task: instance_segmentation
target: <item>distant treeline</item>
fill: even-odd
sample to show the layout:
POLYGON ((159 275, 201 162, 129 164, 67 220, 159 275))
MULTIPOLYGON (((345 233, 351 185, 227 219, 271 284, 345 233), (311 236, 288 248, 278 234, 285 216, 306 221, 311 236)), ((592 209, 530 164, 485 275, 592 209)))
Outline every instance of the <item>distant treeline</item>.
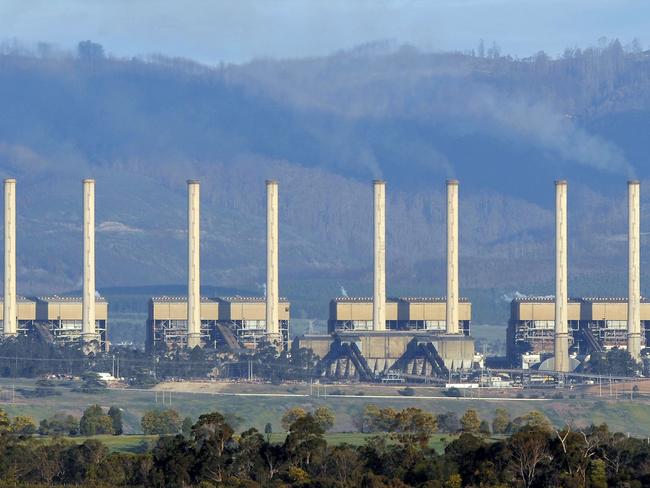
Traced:
MULTIPOLYGON (((274 346, 262 343, 257 349, 235 354, 227 350, 200 348, 166 351, 150 354, 133 346, 115 346, 108 352, 84 354, 79 343, 64 345, 46 341, 31 335, 20 335, 14 339, 0 342, 0 376, 33 378, 42 376, 55 375, 62 378, 83 377, 97 373, 110 373, 124 379, 128 384, 142 388, 150 387, 167 378, 206 378, 210 375, 225 378, 247 377, 250 366, 255 377, 273 381, 296 380, 307 380, 315 374, 318 359, 311 350, 302 348, 278 353, 274 346)), ((46 389, 33 393, 45 396, 55 392, 46 389)))

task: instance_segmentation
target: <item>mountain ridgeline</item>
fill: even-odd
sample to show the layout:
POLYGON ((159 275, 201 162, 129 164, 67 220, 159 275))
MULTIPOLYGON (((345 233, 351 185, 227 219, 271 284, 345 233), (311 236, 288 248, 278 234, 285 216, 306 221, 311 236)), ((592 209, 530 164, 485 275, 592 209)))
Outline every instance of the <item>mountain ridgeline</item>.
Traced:
MULTIPOLYGON (((262 294, 265 271, 265 178, 280 180, 281 292, 293 301, 293 316, 325 318, 329 298, 342 293, 370 295, 372 288, 372 178, 387 179, 388 295, 444 295, 445 178, 460 179, 461 293, 475 301, 474 321, 505 323, 508 299, 515 293, 553 293, 553 180, 569 179, 570 294, 622 295, 626 294, 626 180, 650 178, 650 52, 625 48, 616 40, 595 48, 569 50, 557 60, 540 53, 528 59, 419 51, 411 47, 373 44, 321 58, 255 61, 240 65, 205 66, 186 60, 154 56, 138 59, 113 58, 87 44, 74 55, 47 50, 0 49, 0 174, 18 178, 18 289, 24 295, 77 289, 81 282, 81 177, 97 178, 97 285, 100 290, 113 287, 182 285, 186 275, 186 178, 202 181, 202 282, 207 285, 262 294)), ((650 287, 650 242, 642 240, 642 291, 650 287)), ((642 232, 650 232, 650 191, 642 188, 642 232)))

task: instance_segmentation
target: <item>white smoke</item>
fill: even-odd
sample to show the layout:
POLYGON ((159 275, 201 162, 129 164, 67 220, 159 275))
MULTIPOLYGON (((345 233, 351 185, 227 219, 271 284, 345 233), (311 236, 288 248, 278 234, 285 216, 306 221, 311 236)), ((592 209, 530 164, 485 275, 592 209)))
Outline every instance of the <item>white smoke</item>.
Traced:
POLYGON ((106 221, 99 224, 96 229, 96 232, 123 233, 139 233, 143 232, 141 229, 135 228, 121 222, 113 221, 106 221))
POLYGON ((552 295, 528 295, 521 293, 518 291, 512 291, 514 292, 507 293, 502 295, 502 300, 506 302, 510 302, 516 299, 523 299, 530 298, 528 299, 550 300, 554 300, 556 296, 552 295))
POLYGON ((262 289, 263 295, 263 297, 265 297, 267 296, 267 292, 266 283, 263 283, 259 284, 259 282, 256 286, 261 289, 262 289))
POLYGON ((492 122, 515 132, 540 148, 553 152, 563 159, 574 161, 580 164, 607 171, 624 174, 629 177, 634 176, 634 169, 619 147, 597 135, 591 134, 576 124, 571 116, 555 110, 547 103, 536 101, 532 102, 518 97, 505 97, 487 90, 477 91, 471 99, 471 110, 480 116, 488 117, 492 122))
POLYGON ((510 302, 515 299, 519 299, 526 298, 529 296, 524 294, 523 294, 518 291, 513 291, 513 292, 502 295, 502 299, 506 302, 510 302))
POLYGON ((343 286, 344 285, 340 285, 340 292, 343 297, 348 297, 348 294, 346 290, 343 286))
POLYGON ((360 152, 357 158, 356 163, 360 166, 367 170, 373 179, 383 179, 382 171, 373 151, 368 148, 363 148, 360 152))

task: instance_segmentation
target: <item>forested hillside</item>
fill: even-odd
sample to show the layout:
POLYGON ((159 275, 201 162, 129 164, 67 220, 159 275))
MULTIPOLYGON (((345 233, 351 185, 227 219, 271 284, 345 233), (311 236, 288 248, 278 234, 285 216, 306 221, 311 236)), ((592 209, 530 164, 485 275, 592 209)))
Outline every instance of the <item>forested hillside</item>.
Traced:
MULTIPOLYGON (((583 50, 573 49, 557 60, 540 53, 527 59, 512 59, 491 48, 487 55, 421 52, 411 47, 377 43, 322 58, 287 60, 260 60, 241 65, 205 66, 186 60, 154 56, 144 59, 118 59, 105 54, 101 46, 83 42, 76 53, 60 52, 44 44, 32 49, 6 44, 0 46, 0 174, 18 178, 18 292, 28 294, 73 290, 81 284, 81 177, 97 178, 97 288, 183 284, 185 277, 185 179, 202 179, 202 272, 205 285, 262 292, 264 277, 264 179, 280 180, 281 214, 281 292, 293 300, 295 315, 324 317, 329 297, 343 292, 368 295, 371 291, 371 179, 386 178, 388 186, 388 294, 444 294, 444 180, 452 176, 461 179, 461 292, 475 301, 475 321, 505 321, 507 299, 515 293, 553 293, 553 179, 570 179, 570 294, 616 295, 626 293, 626 180, 650 177, 650 53, 615 41, 583 50)), ((649 242, 642 241, 643 290, 650 281, 649 242)), ((650 192, 643 191, 643 229, 650 223, 650 192)))

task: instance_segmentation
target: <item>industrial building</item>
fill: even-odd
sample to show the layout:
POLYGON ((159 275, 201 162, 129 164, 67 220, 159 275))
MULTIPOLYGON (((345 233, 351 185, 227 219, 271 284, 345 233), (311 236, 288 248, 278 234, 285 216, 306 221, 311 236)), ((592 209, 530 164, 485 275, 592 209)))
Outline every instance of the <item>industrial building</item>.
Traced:
POLYGON ((459 298, 458 261, 458 182, 450 179, 447 183, 447 296, 443 298, 386 297, 385 182, 376 180, 373 185, 374 209, 374 292, 372 298, 341 297, 331 300, 327 335, 306 335, 297 339, 294 346, 308 348, 321 358, 318 367, 320 375, 340 379, 376 380, 392 374, 447 377, 450 371, 470 369, 474 362, 474 340, 470 337, 471 305, 468 300, 459 298))
MULTIPOLYGON (((567 310, 569 354, 573 356, 582 356, 595 352, 605 351, 615 347, 624 349, 628 348, 628 300, 624 298, 569 298, 567 310)), ((554 297, 526 297, 514 299, 511 303, 511 310, 507 334, 507 345, 508 357, 514 365, 527 367, 532 363, 538 362, 554 355, 555 307, 554 297)), ((642 333, 640 339, 641 348, 645 347, 650 333, 650 301, 643 299, 640 304, 640 320, 642 333)))
MULTIPOLYGON (((385 322, 387 330, 402 330, 425 331, 431 334, 446 334, 446 299, 442 297, 400 297, 398 298, 387 298, 385 306, 385 322)), ((329 309, 328 332, 332 333, 344 331, 356 331, 373 330, 373 298, 339 297, 331 300, 329 309)), ((459 332, 466 336, 470 336, 471 304, 466 298, 460 298, 458 324, 459 332)))
MULTIPOLYGON (((25 298, 21 297, 17 298, 17 334, 37 334, 46 340, 62 344, 66 344, 80 341, 83 335, 83 306, 81 297, 45 296, 47 297, 25 298)), ((92 350, 108 351, 109 345, 107 337, 108 319, 108 303, 104 298, 95 297, 95 326, 97 342, 91 345, 92 350)), ((5 337, 4 306, 0 311, 2 323, 2 335, 5 337)))
POLYGON ((2 315, 1 326, 2 336, 3 338, 10 337, 20 334, 26 334, 30 330, 36 319, 36 301, 22 297, 17 297, 15 302, 16 310, 15 314, 16 318, 14 325, 9 325, 4 319, 5 304, 3 300, 2 315))
MULTIPOLYGON (((268 338, 266 323, 266 299, 262 297, 237 297, 210 298, 202 297, 200 303, 200 342, 196 345, 209 348, 224 347, 231 350, 256 348, 261 341, 268 338)), ((155 297, 150 300, 147 327, 146 349, 150 352, 163 352, 188 346, 187 297, 155 297)), ((282 347, 287 348, 289 339, 290 304, 285 298, 279 298, 278 321, 282 347)))

